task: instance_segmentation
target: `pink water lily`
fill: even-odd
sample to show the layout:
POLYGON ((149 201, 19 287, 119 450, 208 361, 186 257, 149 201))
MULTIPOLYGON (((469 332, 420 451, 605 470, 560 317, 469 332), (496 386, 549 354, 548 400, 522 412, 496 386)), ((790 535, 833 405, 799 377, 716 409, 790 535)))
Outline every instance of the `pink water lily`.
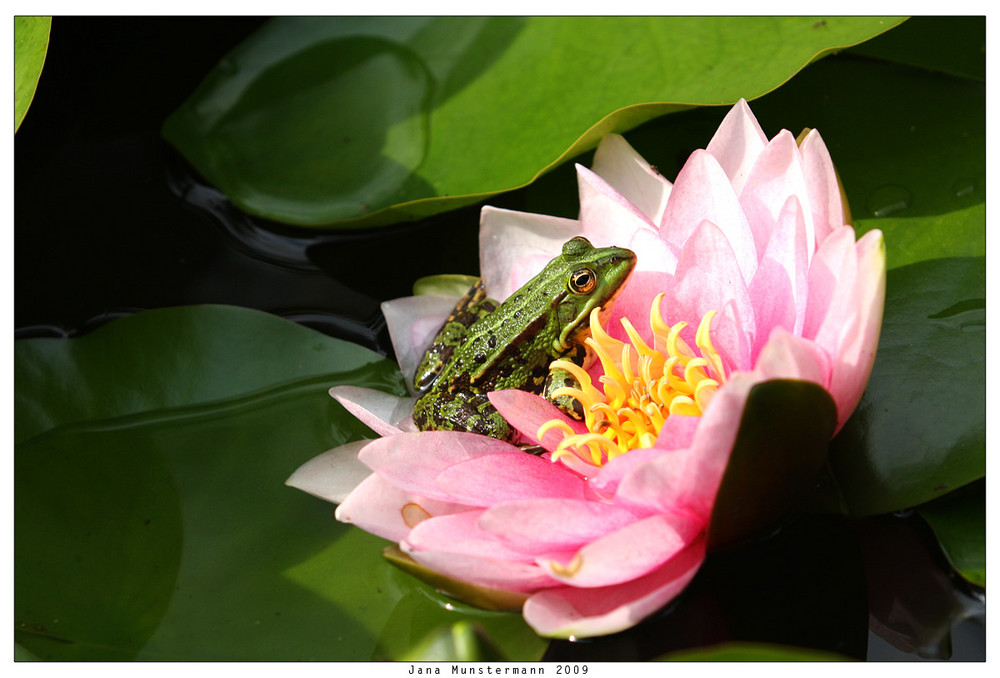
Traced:
MULTIPOLYGON (((638 266, 606 326, 596 325, 592 347, 601 358, 578 376, 585 383, 574 393, 591 412, 583 423, 568 418, 542 398, 520 391, 493 392, 489 399, 524 437, 548 450, 534 457, 507 443, 468 433, 415 431, 409 414, 414 400, 353 387, 335 387, 330 393, 383 438, 331 450, 301 467, 288 483, 339 504, 336 517, 394 542, 417 563, 454 580, 521 595, 524 619, 542 636, 598 636, 631 627, 679 595, 705 558, 707 526, 751 387, 771 379, 804 379, 824 387, 836 405, 839 429, 857 406, 871 370, 881 324, 886 262, 881 233, 871 230, 858 241, 846 215, 834 167, 819 133, 811 130, 799 143, 787 130, 768 140, 744 100, 729 112, 707 148, 693 153, 672 184, 659 175, 618 135, 603 139, 590 170, 579 167, 580 219, 574 220, 484 208, 480 234, 482 274, 490 296, 502 301, 548 262, 571 236, 583 234, 597 246, 620 245, 638 253, 638 266)), ((415 297, 388 302, 383 308, 403 374, 409 375, 457 299, 441 297, 415 297)))

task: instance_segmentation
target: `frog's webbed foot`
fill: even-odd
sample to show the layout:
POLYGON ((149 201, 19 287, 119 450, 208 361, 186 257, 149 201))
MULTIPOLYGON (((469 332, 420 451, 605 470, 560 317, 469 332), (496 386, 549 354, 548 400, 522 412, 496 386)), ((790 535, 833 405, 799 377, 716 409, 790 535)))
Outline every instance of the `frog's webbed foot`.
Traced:
POLYGON ((518 431, 509 424, 489 401, 485 394, 455 391, 447 393, 430 394, 426 397, 418 399, 413 410, 414 421, 420 430, 441 430, 466 431, 488 436, 513 443, 519 436, 518 431))

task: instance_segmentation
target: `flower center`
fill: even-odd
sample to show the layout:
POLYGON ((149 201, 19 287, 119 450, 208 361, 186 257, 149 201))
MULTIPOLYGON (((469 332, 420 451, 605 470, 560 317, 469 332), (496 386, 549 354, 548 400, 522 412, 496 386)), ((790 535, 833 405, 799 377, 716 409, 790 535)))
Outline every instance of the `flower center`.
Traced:
POLYGON ((591 314, 592 337, 585 342, 601 361, 604 371, 598 388, 584 369, 569 361, 559 360, 551 362, 550 369, 565 369, 581 384, 579 388, 565 387, 554 390, 552 397, 569 396, 579 401, 583 407, 587 432, 578 434, 561 419, 550 420, 540 427, 537 435, 539 439, 550 429, 560 429, 564 437, 552 454, 553 462, 565 455, 575 455, 588 462, 598 466, 632 449, 653 447, 668 415, 700 416, 725 378, 722 360, 710 341, 710 323, 716 312, 711 310, 702 319, 696 333, 697 353, 680 338, 680 333, 688 324, 682 321, 670 327, 665 323, 659 311, 662 295, 653 300, 650 311, 650 322, 654 340, 652 348, 641 338, 627 317, 621 320, 631 344, 610 337, 601 326, 597 308, 591 314))

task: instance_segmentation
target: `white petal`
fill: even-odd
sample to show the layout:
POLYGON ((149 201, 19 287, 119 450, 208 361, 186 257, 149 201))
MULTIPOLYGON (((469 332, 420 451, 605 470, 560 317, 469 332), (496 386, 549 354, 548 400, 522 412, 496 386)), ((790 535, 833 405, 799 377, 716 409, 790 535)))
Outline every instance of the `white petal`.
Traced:
POLYGON ((355 488, 372 473, 371 469, 357 459, 358 452, 371 441, 363 440, 349 443, 332 449, 310 460, 297 469, 284 483, 289 486, 297 488, 322 499, 336 503, 342 503, 355 488))
MULTIPOLYGON (((740 203, 748 215, 757 213, 762 207, 776 222, 789 196, 796 195, 803 210, 803 218, 806 235, 807 254, 811 258, 817 246, 813 211, 811 206, 802 163, 802 157, 794 137, 786 130, 782 130, 767 146, 759 156, 739 196, 740 203)), ((759 230, 754 229, 755 240, 760 237, 759 230)))
POLYGON ((381 436, 391 435, 406 430, 401 425, 407 417, 411 417, 415 398, 403 398, 377 390, 347 385, 331 387, 329 393, 351 413, 381 436))
POLYGON ((583 234, 597 247, 613 245, 621 246, 628 241, 637 230, 657 231, 656 227, 643 212, 623 195, 617 191, 600 176, 580 165, 576 165, 580 198, 580 222, 583 234))
POLYGON ((396 357, 409 389, 413 393, 412 378, 419 362, 459 300, 459 297, 453 297, 430 295, 423 295, 397 299, 381 303, 381 307, 386 320, 396 357))
POLYGON ((718 161, 731 181, 735 193, 739 195, 756 160, 767 144, 767 138, 745 100, 741 98, 726 116, 710 142, 706 148, 718 161))
POLYGON ((621 135, 611 134, 604 137, 596 150, 592 167, 593 171, 631 202, 655 224, 660 223, 671 187, 670 183, 657 172, 632 148, 621 135))
POLYGON ((814 129, 810 131, 800 146, 802 161, 816 232, 817 248, 829 234, 845 224, 842 198, 836 172, 828 150, 818 131, 814 129))
POLYGON ((758 254, 753 233, 744 213, 742 206, 725 173, 715 158, 705 150, 695 150, 681 169, 675 182, 661 224, 661 236, 678 250, 685 248, 688 240, 704 220, 711 221, 723 233, 737 259, 744 282, 749 284, 756 270, 758 254))
POLYGON ((562 244, 581 232, 579 223, 575 220, 525 213, 486 206, 481 210, 480 231, 480 270, 488 295, 495 300, 502 302, 542 269, 550 260, 561 253, 562 244))

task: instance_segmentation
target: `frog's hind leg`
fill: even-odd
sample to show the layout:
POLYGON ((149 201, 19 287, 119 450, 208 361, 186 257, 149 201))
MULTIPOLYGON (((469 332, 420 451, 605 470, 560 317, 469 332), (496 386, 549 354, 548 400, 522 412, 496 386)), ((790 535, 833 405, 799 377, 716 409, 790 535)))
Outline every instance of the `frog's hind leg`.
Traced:
POLYGON ((519 435, 489 401, 486 394, 454 391, 442 393, 437 396, 418 399, 413 412, 414 421, 420 430, 447 430, 471 432, 513 442, 519 435))
POLYGON ((498 306, 497 302, 487 297, 482 279, 479 279, 460 300, 439 331, 418 365, 414 375, 414 387, 418 394, 426 393, 433 384, 442 369, 449 361, 455 349, 465 338, 468 330, 476 321, 494 311, 498 306))

